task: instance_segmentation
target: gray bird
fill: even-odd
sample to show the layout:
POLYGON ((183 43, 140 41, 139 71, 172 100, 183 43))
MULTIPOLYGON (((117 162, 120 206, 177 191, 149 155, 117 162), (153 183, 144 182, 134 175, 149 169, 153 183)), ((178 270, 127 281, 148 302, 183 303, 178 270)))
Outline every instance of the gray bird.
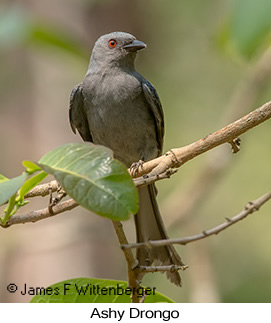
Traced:
MULTIPOLYGON (((115 32, 101 36, 97 41, 93 49, 87 73, 84 81, 76 86, 71 93, 69 114, 71 127, 75 134, 77 129, 84 141, 88 141, 108 147, 114 152, 114 156, 128 167, 138 160, 147 161, 160 156, 162 151, 164 132, 164 121, 162 107, 157 93, 152 84, 136 71, 134 65, 137 51, 147 47, 144 43, 136 39, 133 35, 122 32, 115 32)), ((164 239, 168 238, 158 207, 156 200, 157 193, 154 184, 139 189, 139 211, 135 216, 137 238, 138 242, 164 239)), ((137 249, 137 258, 140 265, 173 265, 171 264, 183 266, 183 262, 172 245, 150 249, 142 248, 137 249)), ((167 272, 167 277, 177 285, 181 286, 181 279, 178 272, 167 272)))

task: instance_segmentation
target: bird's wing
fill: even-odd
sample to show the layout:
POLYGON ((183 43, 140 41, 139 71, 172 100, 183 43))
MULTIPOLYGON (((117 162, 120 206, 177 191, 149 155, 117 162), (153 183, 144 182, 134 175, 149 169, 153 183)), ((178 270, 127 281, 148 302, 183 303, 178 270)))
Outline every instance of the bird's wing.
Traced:
POLYGON ((71 127, 74 133, 76 133, 76 129, 77 129, 83 140, 92 142, 93 141, 91 135, 87 118, 84 109, 84 99, 82 91, 82 83, 76 85, 72 91, 70 96, 70 100, 69 117, 71 127))
POLYGON ((156 129, 157 142, 158 142, 159 155, 163 154, 162 153, 163 144, 164 130, 164 117, 161 103, 158 95, 155 89, 151 83, 145 80, 142 84, 143 92, 148 103, 154 116, 156 129))

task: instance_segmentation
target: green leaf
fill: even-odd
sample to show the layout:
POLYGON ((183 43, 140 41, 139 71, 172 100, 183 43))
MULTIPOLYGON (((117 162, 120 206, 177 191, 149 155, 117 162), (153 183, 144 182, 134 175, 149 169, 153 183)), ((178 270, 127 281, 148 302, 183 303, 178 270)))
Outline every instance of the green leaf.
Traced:
POLYGON ((235 0, 233 3, 233 14, 231 23, 230 30, 233 40, 238 47, 241 53, 247 56, 252 56, 257 50, 268 34, 270 35, 271 21, 270 17, 271 7, 271 0, 235 0))
POLYGON ((89 57, 89 51, 84 47, 80 41, 64 28, 62 29, 57 25, 53 26, 51 22, 37 20, 31 13, 26 11, 20 6, 6 6, 0 13, 0 40, 1 46, 0 50, 16 46, 27 45, 51 47, 53 47, 66 53, 78 56, 86 61, 89 57))
POLYGON ((23 173, 23 174, 19 176, 6 181, 0 183, 0 205, 4 204, 6 202, 18 191, 25 181, 27 177, 27 173, 23 173))
POLYGON ((38 165, 30 161, 28 161, 26 160, 22 162, 23 166, 27 169, 25 170, 30 174, 31 174, 37 171, 40 171, 41 169, 38 165))
POLYGON ((54 176, 68 194, 82 206, 102 216, 108 217, 113 220, 123 220, 128 219, 129 214, 135 214, 138 209, 138 194, 135 186, 125 166, 117 160, 113 158, 113 154, 111 150, 105 147, 88 143, 75 143, 64 145, 50 152, 40 159, 38 164, 44 171, 54 176))
POLYGON ((235 55, 238 53, 247 58, 253 57, 256 53, 270 45, 271 27, 271 20, 270 16, 271 8, 271 0, 235 0, 231 2, 230 15, 219 36, 220 45, 228 52, 235 55))
POLYGON ((22 202, 24 197, 27 193, 44 179, 44 178, 49 175, 43 171, 33 176, 26 181, 25 182, 21 188, 19 192, 19 196, 17 197, 17 201, 21 201, 22 202))
MULTIPOLYGON (((87 278, 77 278, 75 279, 66 280, 49 286, 38 295, 34 296, 30 302, 33 303, 131 303, 131 297, 130 299, 131 290, 127 288, 127 282, 122 281, 87 278)), ((173 303, 173 301, 159 292, 157 292, 155 288, 148 288, 146 291, 146 295, 144 303, 156 303, 160 302, 169 303, 173 303)), ((143 295, 143 287, 138 290, 139 297, 143 295)))
POLYGON ((35 45, 39 45, 52 46, 63 51, 71 54, 76 55, 85 60, 89 59, 89 53, 86 49, 82 47, 81 43, 80 43, 73 38, 72 39, 70 34, 63 30, 62 31, 58 28, 43 24, 45 25, 34 23, 32 25, 31 32, 29 35, 29 42, 35 45))
POLYGON ((8 181, 9 179, 4 176, 1 174, 0 175, 0 183, 8 181))

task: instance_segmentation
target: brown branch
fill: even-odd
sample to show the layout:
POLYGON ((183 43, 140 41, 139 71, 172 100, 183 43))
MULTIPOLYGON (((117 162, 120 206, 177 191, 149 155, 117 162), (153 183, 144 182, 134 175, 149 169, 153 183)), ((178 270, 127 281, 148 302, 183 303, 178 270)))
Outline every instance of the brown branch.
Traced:
POLYGON ((157 176, 144 176, 138 177, 133 179, 134 183, 137 187, 145 186, 160 180, 164 179, 169 178, 179 170, 175 168, 171 168, 167 170, 164 173, 156 175, 157 176))
POLYGON ((150 241, 139 243, 130 244, 121 246, 123 250, 128 249, 137 248, 145 246, 149 248, 158 247, 175 244, 179 244, 184 245, 191 242, 203 239, 212 235, 217 234, 222 231, 245 218, 250 214, 254 213, 254 212, 259 210, 262 205, 271 199, 271 192, 270 192, 253 201, 248 203, 244 210, 235 216, 231 218, 226 218, 227 221, 213 228, 196 235, 183 238, 169 239, 150 241))
POLYGON ((56 192, 60 186, 58 182, 56 180, 50 181, 52 182, 41 184, 36 186, 25 195, 25 198, 30 198, 39 196, 43 196, 43 197, 51 193, 50 192, 56 192))
POLYGON ((13 215, 9 220, 5 228, 15 224, 32 222, 36 222, 52 216, 55 215, 71 210, 77 206, 79 204, 72 199, 68 200, 58 204, 53 207, 52 208, 53 214, 50 213, 50 209, 47 207, 43 209, 38 210, 29 212, 25 214, 19 215, 13 215))
POLYGON ((271 101, 270 101, 240 119, 217 131, 189 145, 176 149, 172 149, 164 155, 147 162, 138 170, 137 177, 141 176, 148 173, 149 177, 156 176, 165 172, 170 168, 175 167, 179 167, 188 161, 207 151, 225 143, 231 143, 236 138, 250 129, 271 118, 271 101))

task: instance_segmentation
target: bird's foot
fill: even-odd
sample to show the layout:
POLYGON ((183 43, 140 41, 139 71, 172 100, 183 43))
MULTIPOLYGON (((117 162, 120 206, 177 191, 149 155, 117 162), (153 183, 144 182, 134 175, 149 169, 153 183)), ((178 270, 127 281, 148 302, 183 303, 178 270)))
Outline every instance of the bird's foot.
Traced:
POLYGON ((137 174, 139 170, 140 167, 142 171, 144 163, 144 161, 143 160, 139 160, 138 162, 133 163, 130 167, 130 172, 132 176, 132 177, 136 177, 137 174))

